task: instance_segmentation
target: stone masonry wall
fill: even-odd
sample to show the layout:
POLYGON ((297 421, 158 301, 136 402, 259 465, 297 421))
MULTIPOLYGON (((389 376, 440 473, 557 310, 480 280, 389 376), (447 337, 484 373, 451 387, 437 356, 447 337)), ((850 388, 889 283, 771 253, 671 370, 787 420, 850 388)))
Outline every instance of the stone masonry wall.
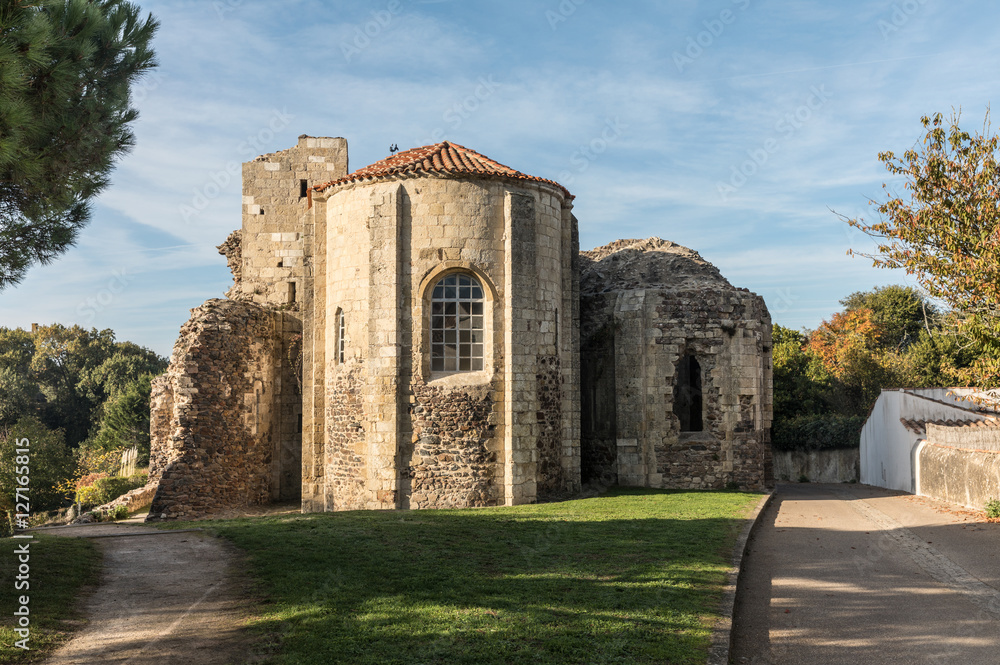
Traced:
POLYGON ((363 509, 367 508, 368 496, 365 486, 366 470, 366 450, 365 421, 363 404, 364 388, 364 368, 359 362, 349 362, 331 369, 327 403, 326 424, 325 475, 327 486, 327 501, 333 505, 327 505, 327 510, 340 510, 363 509))
POLYGON ((536 416, 538 427, 538 497, 543 498, 559 494, 566 490, 567 476, 564 469, 562 456, 563 440, 561 407, 562 399, 562 387, 560 366, 558 357, 539 355, 536 362, 536 374, 538 405, 536 416))
POLYGON ((580 405, 581 437, 581 476, 584 483, 595 482, 602 485, 612 485, 618 483, 617 472, 616 416, 615 338, 614 304, 617 294, 593 295, 581 299, 580 405))
POLYGON ((302 282, 309 274, 309 265, 306 259, 301 218, 307 213, 310 196, 308 189, 346 175, 348 168, 347 142, 342 138, 303 136, 293 148, 260 156, 242 165, 243 211, 241 235, 241 266, 233 288, 226 294, 229 298, 273 306, 286 305, 295 309, 302 298, 302 282))
POLYGON ((303 510, 478 506, 532 502, 538 494, 540 464, 554 475, 547 481, 554 492, 579 487, 578 406, 564 382, 578 373, 578 339, 574 331, 576 281, 569 268, 577 247, 574 220, 554 188, 530 185, 513 190, 506 181, 431 177, 338 186, 317 195, 305 233, 306 244, 326 244, 312 259, 315 270, 306 283, 304 310, 307 357, 313 359, 304 372, 305 389, 303 510), (453 375, 430 370, 429 295, 438 278, 457 271, 475 274, 486 292, 484 370, 453 375), (338 375, 344 363, 362 368, 350 384, 359 399, 347 399, 338 375), (342 409, 350 412, 358 425, 346 432, 333 422, 342 409), (341 347, 339 314, 344 314, 344 343, 341 347))
POLYGON ((408 500, 409 508, 449 508, 493 506, 503 502, 503 488, 497 484, 498 464, 496 453, 491 450, 489 444, 495 433, 492 392, 489 386, 453 389, 433 387, 421 383, 413 386, 414 401, 410 407, 414 444, 409 461, 403 472, 409 477, 410 489, 408 500))
POLYGON ((220 509, 270 502, 276 479, 281 477, 273 463, 280 454, 278 437, 281 405, 283 350, 283 315, 246 303, 214 299, 193 310, 191 319, 182 327, 166 374, 155 381, 151 404, 151 475, 158 484, 149 519, 171 519, 199 517, 220 509))
POLYGON ((705 291, 660 293, 660 302, 655 305, 652 328, 656 346, 675 363, 684 353, 692 353, 702 367, 703 432, 682 433, 673 410, 672 395, 668 395, 666 426, 662 443, 654 445, 657 455, 657 473, 663 474, 663 487, 686 488, 721 488, 732 483, 748 489, 762 489, 770 472, 770 320, 762 300, 746 291, 705 291))
POLYGON ((731 484, 755 490, 772 483, 769 437, 771 410, 770 318, 761 297, 732 286, 695 252, 656 238, 644 240, 624 240, 581 254, 586 258, 581 281, 583 445, 586 479, 630 485, 685 489, 721 488, 731 484), (683 432, 673 409, 680 362, 687 354, 696 358, 700 370, 701 430, 683 432))

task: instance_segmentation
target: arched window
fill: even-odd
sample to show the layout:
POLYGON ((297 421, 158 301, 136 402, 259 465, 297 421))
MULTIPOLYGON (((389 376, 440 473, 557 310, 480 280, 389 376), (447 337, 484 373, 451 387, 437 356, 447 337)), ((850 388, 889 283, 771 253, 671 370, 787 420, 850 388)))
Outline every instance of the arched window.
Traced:
POLYGON ((673 410, 679 421, 681 432, 698 432, 703 431, 702 409, 703 408, 701 367, 693 354, 686 354, 680 357, 675 378, 673 410))
POLYGON ((474 276, 464 273, 452 273, 437 282, 432 291, 430 324, 431 344, 431 370, 449 372, 481 371, 484 365, 484 296, 482 287, 474 276))

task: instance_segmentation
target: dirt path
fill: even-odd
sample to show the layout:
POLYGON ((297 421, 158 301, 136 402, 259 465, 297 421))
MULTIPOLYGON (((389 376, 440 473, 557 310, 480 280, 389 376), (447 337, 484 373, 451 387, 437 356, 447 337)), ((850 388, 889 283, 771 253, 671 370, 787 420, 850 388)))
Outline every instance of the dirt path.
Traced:
POLYGON ((97 663, 113 665, 151 665, 155 664, 218 665, 253 662, 249 656, 250 642, 242 627, 245 620, 245 602, 240 601, 243 590, 235 578, 233 565, 239 555, 226 544, 199 531, 160 531, 135 524, 101 524, 64 527, 46 531, 55 535, 92 538, 105 555, 101 584, 85 604, 87 625, 46 661, 46 665, 89 665, 97 663))
POLYGON ((733 632, 733 662, 746 665, 840 664, 844 663, 956 665, 996 665, 1000 648, 1000 525, 983 523, 974 513, 933 500, 856 485, 781 484, 750 543, 737 596, 733 632))

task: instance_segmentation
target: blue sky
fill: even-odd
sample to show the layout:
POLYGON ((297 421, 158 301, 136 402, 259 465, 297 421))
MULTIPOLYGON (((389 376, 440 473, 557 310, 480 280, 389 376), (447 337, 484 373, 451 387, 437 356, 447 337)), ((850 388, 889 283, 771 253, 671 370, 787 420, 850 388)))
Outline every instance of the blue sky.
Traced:
POLYGON ((905 151, 922 138, 919 116, 961 107, 968 128, 980 127, 1000 71, 1000 6, 984 2, 739 0, 610 3, 593 0, 470 2, 442 0, 380 0, 376 2, 323 2, 316 0, 145 0, 138 3, 162 22, 155 46, 161 66, 136 89, 136 149, 120 161, 77 245, 52 265, 33 268, 21 285, 0 293, 0 326, 57 322, 103 328, 167 355, 190 309, 225 292, 232 279, 216 248, 241 221, 239 164, 260 154, 293 146, 299 134, 346 137, 352 170, 386 157, 393 142, 403 150, 447 138, 519 170, 559 181, 573 192, 584 250, 624 237, 661 236, 697 250, 733 283, 763 295, 777 324, 813 328, 840 308, 838 301, 852 292, 890 283, 913 283, 906 275, 873 269, 867 259, 846 256, 847 248, 871 249, 871 240, 840 222, 833 212, 865 216, 887 176, 876 155, 883 150, 905 151))

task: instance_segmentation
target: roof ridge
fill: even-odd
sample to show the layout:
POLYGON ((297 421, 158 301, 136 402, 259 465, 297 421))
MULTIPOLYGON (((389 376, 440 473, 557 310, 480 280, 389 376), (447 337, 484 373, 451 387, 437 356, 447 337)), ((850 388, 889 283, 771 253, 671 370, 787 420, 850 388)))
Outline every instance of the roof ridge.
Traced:
POLYGON ((447 140, 438 143, 422 146, 393 154, 386 158, 352 172, 336 180, 314 186, 312 190, 320 192, 339 185, 370 180, 420 174, 442 174, 447 175, 468 174, 503 177, 552 185, 564 193, 569 201, 575 198, 566 188, 555 181, 525 174, 464 146, 447 140))

